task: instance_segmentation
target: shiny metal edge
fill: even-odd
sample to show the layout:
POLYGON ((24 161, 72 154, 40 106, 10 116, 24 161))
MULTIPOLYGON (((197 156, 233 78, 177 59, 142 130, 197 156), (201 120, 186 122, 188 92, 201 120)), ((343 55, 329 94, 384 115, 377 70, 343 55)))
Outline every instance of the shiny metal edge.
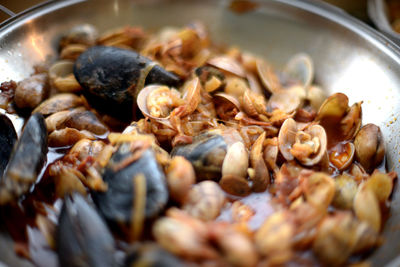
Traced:
MULTIPOLYGON (((305 11, 323 16, 324 18, 336 23, 354 32, 386 53, 391 59, 400 64, 400 47, 386 36, 359 20, 348 14, 339 8, 323 2, 315 0, 259 0, 253 2, 264 3, 268 1, 272 1, 298 8, 305 11)), ((30 8, 5 21, 0 24, 0 37, 19 25, 24 23, 28 20, 33 19, 47 13, 78 3, 88 1, 86 0, 63 0, 59 1, 48 1, 30 8)), ((400 256, 390 261, 387 266, 399 266, 400 256)), ((211 0, 203 0, 206 1, 213 1, 211 0)))
POLYGON ((355 32, 361 36, 365 39, 374 44, 381 49, 390 52, 390 56, 398 63, 400 63, 400 46, 393 41, 382 33, 374 29, 370 26, 340 9, 327 3, 321 1, 311 0, 274 0, 277 2, 284 3, 288 5, 297 7, 304 10, 321 15, 326 18, 339 24, 346 28, 355 32))
POLYGON ((16 14, 12 11, 3 5, 0 5, 0 11, 1 11, 10 16, 11 17, 15 16, 16 14))
POLYGON ((49 0, 42 3, 33 6, 19 13, 18 13, 4 21, 0 23, 0 33, 7 30, 8 28, 14 26, 17 22, 18 24, 21 22, 25 19, 31 19, 36 17, 44 13, 47 13, 57 9, 77 3, 82 2, 87 0, 61 0, 59 1, 49 0))
MULTIPOLYGON (((343 10, 328 3, 316 0, 257 0, 253 2, 262 4, 271 1, 298 8, 305 11, 320 15, 327 19, 340 25, 356 33, 360 36, 377 46, 380 49, 384 50, 395 61, 400 64, 400 46, 382 33, 374 29, 363 22, 353 17, 343 10)), ((7 20, 0 24, 0 36, 19 24, 25 22, 24 20, 32 19, 55 10, 78 3, 88 1, 90 0, 67 0, 55 1, 49 0, 26 10, 7 20)), ((212 0, 203 0, 207 1, 216 2, 212 0)), ((223 2, 228 3, 231 1, 229 0, 223 2)), ((161 2, 166 0, 157 0, 161 2)), ((198 0, 189 0, 193 2, 198 0)), ((154 4, 154 1, 149 1, 153 4, 154 4)))

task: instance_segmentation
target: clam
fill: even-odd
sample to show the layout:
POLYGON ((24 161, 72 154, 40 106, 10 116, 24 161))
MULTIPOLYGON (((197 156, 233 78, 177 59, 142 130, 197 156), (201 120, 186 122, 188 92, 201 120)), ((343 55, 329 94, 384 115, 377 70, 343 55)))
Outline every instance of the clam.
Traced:
POLYGON ((348 97, 341 93, 336 93, 327 98, 321 106, 318 112, 317 116, 315 120, 319 122, 325 129, 327 133, 329 141, 329 146, 330 146, 342 141, 351 140, 356 135, 360 128, 361 124, 362 111, 361 108, 361 102, 355 104, 349 107, 348 102, 348 97))
MULTIPOLYGON (((173 107, 173 101, 172 97, 176 97, 173 91, 166 86, 156 85, 150 85, 143 88, 139 93, 137 97, 137 104, 139 109, 145 117, 149 117, 158 121, 168 121, 171 112, 173 107)), ((179 92, 175 92, 178 94, 177 96, 179 97, 179 92)))
POLYGON ((276 173, 279 169, 277 166, 278 153, 279 151, 278 144, 278 140, 277 136, 272 138, 266 139, 264 143, 265 145, 264 151, 263 154, 264 160, 270 170, 272 170, 276 173))
POLYGON ((136 98, 141 89, 147 84, 176 85, 179 81, 178 77, 164 69, 147 58, 140 55, 133 51, 112 47, 96 46, 90 48, 80 55, 76 61, 74 67, 74 74, 77 80, 84 89, 84 93, 90 103, 98 109, 110 114, 130 118, 133 114, 133 109, 136 98))
POLYGON ((318 112, 316 119, 317 121, 321 121, 321 123, 325 120, 331 120, 336 121, 340 120, 344 117, 348 110, 348 97, 344 94, 340 93, 336 93, 327 98, 321 106, 318 112))
POLYGON ((293 239, 295 232, 295 227, 289 218, 289 214, 282 211, 273 214, 265 220, 265 221, 255 234, 255 244, 259 252, 263 255, 268 256, 269 262, 275 265, 279 265, 283 264, 289 260, 292 256, 292 247, 293 239))
POLYGON ((194 112, 197 108, 201 101, 201 93, 202 87, 200 82, 198 78, 197 77, 190 80, 185 83, 182 89, 182 99, 184 100, 184 104, 182 109, 177 111, 176 113, 179 117, 183 117, 189 115, 194 112))
POLYGON ((282 71, 277 72, 266 62, 260 59, 256 61, 256 65, 257 73, 261 81, 264 86, 269 92, 273 94, 290 87, 294 85, 300 86, 306 89, 310 86, 312 81, 314 77, 314 69, 313 62, 310 56, 304 53, 293 55, 286 64, 282 71))
POLYGON ((211 58, 207 61, 207 65, 208 64, 219 69, 231 74, 235 75, 239 77, 245 77, 246 75, 244 68, 234 59, 230 57, 226 56, 219 56, 211 58))
POLYGON ((358 251, 369 249, 376 245, 378 241, 378 236, 376 232, 365 224, 355 219, 351 213, 347 212, 342 212, 331 216, 327 216, 322 222, 317 231, 316 237, 313 243, 313 251, 321 261, 330 266, 336 266, 343 265, 351 254, 358 251))
POLYGON ((286 160, 293 160, 294 156, 290 153, 291 146, 293 145, 295 138, 296 140, 296 135, 297 131, 298 131, 296 122, 292 119, 286 119, 282 125, 278 137, 278 144, 279 150, 283 156, 286 160))
POLYGON ((323 89, 318 86, 312 85, 313 86, 309 86, 307 90, 306 98, 309 103, 310 106, 316 111, 318 111, 322 104, 325 100, 327 98, 327 94, 326 93, 323 89))
POLYGON ((385 203, 389 198, 392 192, 394 184, 393 183, 393 179, 386 173, 382 173, 378 171, 375 171, 368 179, 365 183, 365 186, 369 189, 373 191, 378 200, 381 204, 385 203))
POLYGON ((246 91, 250 90, 248 85, 246 81, 242 78, 238 77, 227 77, 225 81, 226 84, 224 90, 225 93, 237 98, 241 97, 246 91))
POLYGON ((263 95, 262 94, 258 94, 248 89, 247 88, 242 95, 239 99, 240 99, 241 106, 246 113, 250 116, 267 115, 267 104, 265 99, 263 95))
POLYGON ((282 88, 282 86, 278 76, 275 72, 271 65, 262 60, 257 60, 256 63, 257 73, 261 81, 263 86, 271 93, 279 92, 282 88))
POLYGON ((92 206, 79 194, 74 194, 70 197, 66 198, 59 217, 57 233, 57 247, 60 266, 69 266, 73 267, 84 266, 118 266, 114 258, 115 244, 113 237, 103 220, 92 206))
POLYGON ((256 266, 258 261, 259 257, 254 244, 252 243, 252 239, 247 234, 242 232, 239 228, 232 225, 227 225, 223 222, 215 222, 210 225, 210 241, 217 246, 218 251, 221 251, 222 256, 227 265, 231 266, 240 267, 256 266))
POLYGON ((87 46, 82 44, 69 44, 61 50, 60 54, 60 58, 62 59, 71 60, 76 60, 82 52, 83 53, 87 48, 87 46))
POLYGON ((226 192, 232 195, 237 196, 241 196, 243 197, 249 195, 252 191, 252 189, 248 180, 244 177, 230 174, 226 175, 224 175, 219 182, 220 187, 226 192))
POLYGON ((77 92, 83 89, 82 88, 75 78, 73 72, 74 62, 70 60, 60 60, 53 64, 49 69, 50 84, 54 87, 61 92, 77 92))
POLYGON ((353 104, 349 109, 347 113, 344 117, 340 122, 340 129, 343 135, 345 140, 350 140, 354 138, 358 132, 361 126, 362 110, 361 106, 362 102, 358 102, 358 103, 353 104))
POLYGON ((257 138, 252 147, 250 153, 250 160, 251 166, 254 171, 254 175, 249 175, 253 183, 252 187, 253 191, 257 192, 261 192, 265 191, 270 182, 270 178, 269 171, 264 160, 263 155, 263 144, 265 140, 266 133, 264 132, 257 138))
POLYGON ((34 108, 40 104, 49 94, 49 90, 48 75, 44 73, 39 73, 41 74, 36 74, 29 77, 19 82, 17 88, 15 89, 15 93, 14 100, 17 107, 22 108, 34 108))
POLYGON ((249 158, 248 153, 243 143, 241 142, 237 142, 228 147, 227 152, 222 165, 222 176, 231 175, 233 175, 241 177, 246 177, 247 175, 248 164, 249 158))
POLYGON ((167 216, 159 219, 154 223, 152 230, 153 235, 158 244, 159 244, 166 250, 185 259, 200 260, 215 259, 219 256, 217 251, 208 242, 209 231, 206 223, 187 214, 184 211, 177 208, 172 208, 166 211, 167 216))
POLYGON ((314 77, 314 69, 313 62, 311 58, 308 54, 303 53, 299 53, 291 57, 284 67, 282 72, 287 80, 286 84, 292 84, 290 83, 298 84, 306 88, 310 86, 312 81, 314 77))
POLYGON ((16 200, 24 194, 28 192, 31 186, 36 180, 46 160, 47 146, 47 132, 45 122, 43 116, 38 113, 34 113, 29 119, 26 124, 20 137, 15 144, 10 157, 8 164, 0 181, 0 205, 8 204, 16 200))
POLYGON ((194 169, 190 162, 184 158, 180 156, 174 156, 169 162, 169 164, 165 171, 166 173, 167 182, 170 196, 175 202, 181 203, 184 201, 186 196, 195 182, 196 182, 196 178, 195 174, 194 169))
POLYGON ((333 205, 338 208, 343 209, 352 209, 353 205, 354 198, 356 194, 357 190, 357 184, 355 180, 351 177, 348 175, 344 174, 335 178, 335 185, 336 191, 335 196, 333 200, 333 205))
POLYGON ((356 158, 365 169, 369 172, 371 171, 381 163, 384 157, 385 151, 384 143, 382 134, 379 127, 373 124, 367 124, 361 128, 356 136, 354 141, 356 158))
POLYGON ((6 115, 2 114, 0 114, 0 177, 2 177, 4 171, 7 165, 15 142, 16 142, 17 138, 17 134, 13 125, 11 121, 6 115))
POLYGON ((86 46, 94 45, 98 36, 98 32, 96 28, 92 25, 88 24, 81 24, 83 25, 78 25, 74 27, 63 36, 62 37, 60 41, 60 47, 64 47, 70 44, 79 44, 88 45, 86 46))
POLYGON ((331 203, 334 197, 335 193, 335 184, 334 179, 325 173, 321 172, 314 172, 304 171, 299 175, 302 177, 301 182, 301 186, 304 193, 305 198, 307 202, 315 207, 317 207, 323 211, 325 211, 331 203))
POLYGON ((156 85, 151 85, 147 86, 140 91, 137 97, 137 104, 139 109, 145 117, 151 118, 159 122, 172 127, 169 121, 169 119, 172 112, 175 116, 184 117, 194 112, 201 101, 200 95, 201 85, 198 78, 195 78, 184 85, 181 93, 174 89, 171 89, 166 86, 156 85))
POLYGON ((268 102, 268 105, 270 109, 275 110, 273 109, 278 109, 286 113, 290 113, 294 111, 300 107, 306 97, 306 92, 303 86, 294 86, 287 89, 274 92, 271 96, 268 102))
POLYGON ((225 83, 225 75, 219 70, 218 69, 211 66, 203 66, 201 67, 200 67, 195 70, 195 74, 198 76, 200 81, 202 85, 206 90, 208 92, 212 92, 216 90, 221 88, 225 83))
POLYGON ((142 28, 138 27, 133 27, 128 26, 116 29, 113 29, 102 34, 97 40, 97 44, 107 46, 111 46, 131 48, 138 49, 145 39, 146 35, 142 28))
POLYGON ((357 192, 354 198, 354 203, 353 205, 354 211, 358 219, 365 222, 372 228, 377 232, 379 232, 381 228, 382 220, 382 216, 378 198, 377 194, 375 193, 376 189, 371 186, 367 186, 366 182, 359 184, 357 192))
POLYGON ((240 104, 237 98, 228 94, 224 93, 215 93, 213 97, 213 101, 215 104, 217 116, 223 120, 229 120, 235 117, 239 112, 241 108, 240 104))
POLYGON ((312 125, 301 131, 298 130, 296 123, 293 119, 289 118, 283 123, 278 136, 278 143, 280 151, 286 160, 292 160, 295 158, 301 163, 306 166, 313 166, 322 160, 327 148, 327 137, 324 128, 319 125, 312 125))
POLYGON ((73 108, 80 106, 84 103, 82 98, 74 94, 70 93, 64 93, 62 94, 58 94, 48 99, 43 102, 33 110, 33 113, 40 113, 45 116, 61 111, 73 108))
POLYGON ((341 171, 349 167, 353 161, 354 156, 355 152, 355 148, 354 144, 350 142, 345 142, 347 143, 340 143, 338 144, 334 147, 330 149, 329 156, 329 160, 337 169, 341 171))
POLYGON ((50 147, 58 147, 69 146, 73 145, 79 141, 79 140, 86 139, 95 140, 96 137, 90 132, 86 130, 78 130, 74 128, 71 128, 67 127, 59 130, 55 130, 49 134, 48 139, 48 143, 50 147))
POLYGON ((213 181, 203 181, 199 183, 194 185, 188 193, 182 209, 188 213, 192 217, 205 221, 210 221, 216 219, 220 213, 222 208, 225 203, 225 195, 217 183, 213 181))
POLYGON ((48 131, 51 132, 55 130, 59 130, 67 127, 72 128, 79 130, 86 130, 95 134, 101 135, 107 132, 108 128, 98 119, 94 113, 90 111, 83 108, 75 108, 75 109, 57 112, 46 118, 46 123, 48 131))

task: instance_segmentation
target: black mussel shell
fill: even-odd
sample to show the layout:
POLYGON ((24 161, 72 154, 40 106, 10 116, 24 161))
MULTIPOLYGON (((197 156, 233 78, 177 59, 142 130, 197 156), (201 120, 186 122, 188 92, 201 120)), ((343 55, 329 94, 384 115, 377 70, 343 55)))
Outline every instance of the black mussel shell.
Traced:
POLYGON ((66 266, 71 267, 109 267, 116 266, 116 262, 114 257, 115 249, 115 242, 106 224, 93 207, 79 194, 75 194, 66 198, 60 214, 56 236, 57 245, 57 249, 60 265, 62 267, 66 266))
POLYGON ((125 261, 125 267, 137 266, 158 267, 181 267, 185 266, 182 261, 170 253, 166 251, 158 245, 154 243, 145 243, 143 244, 135 244, 132 250, 128 252, 127 257, 125 261))
POLYGON ((221 135, 206 132, 199 135, 194 138, 192 144, 189 144, 175 147, 171 152, 172 156, 178 155, 184 157, 191 162, 196 172, 196 177, 201 180, 207 180, 211 179, 215 180, 221 177, 222 165, 224 159, 226 154, 227 149, 227 145, 224 139, 221 135))
POLYGON ((174 86, 179 82, 179 78, 175 75, 167 71, 147 58, 133 51, 114 47, 98 46, 94 46, 82 53, 76 61, 74 67, 74 74, 77 80, 85 90, 84 93, 88 100, 93 106, 102 111, 118 117, 130 118, 134 109, 135 101, 139 89, 135 87, 140 83, 141 75, 146 75, 146 68, 152 67, 145 77, 145 84, 161 84, 170 86, 174 86))
POLYGON ((16 200, 25 193, 27 193, 32 184, 36 181, 40 172, 46 161, 48 147, 47 146, 47 131, 45 122, 43 116, 39 113, 34 113, 28 120, 19 139, 17 141, 11 154, 9 162, 0 181, 0 205, 9 203, 16 200))
POLYGON ((8 163, 14 144, 17 139, 17 135, 14 127, 11 121, 6 115, 2 114, 0 114, 0 178, 3 174, 4 170, 6 167, 8 163))
POLYGON ((99 209, 99 210, 108 221, 116 223, 128 224, 131 220, 133 205, 135 194, 134 181, 139 173, 143 174, 146 180, 146 195, 145 218, 152 218, 159 214, 164 208, 168 200, 168 190, 166 184, 166 178, 160 166, 156 160, 152 149, 148 149, 143 152, 140 158, 121 169, 115 171, 115 167, 128 158, 131 154, 129 147, 129 143, 123 143, 113 155, 105 169, 103 176, 104 181, 108 184, 108 190, 105 192, 97 192, 93 194, 93 198, 99 209))

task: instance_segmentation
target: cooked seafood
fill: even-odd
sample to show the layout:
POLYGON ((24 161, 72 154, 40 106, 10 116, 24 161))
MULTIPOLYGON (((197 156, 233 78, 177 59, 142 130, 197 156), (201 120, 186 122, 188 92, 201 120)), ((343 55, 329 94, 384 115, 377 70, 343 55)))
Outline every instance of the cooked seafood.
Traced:
POLYGON ((28 192, 31 186, 37 179, 46 159, 46 154, 48 149, 47 144, 47 132, 44 120, 42 115, 38 113, 34 113, 29 119, 26 124, 20 138, 16 141, 9 161, 1 179, 0 184, 0 205, 4 205, 14 201, 28 192))
POLYGON ((80 194, 75 194, 70 197, 66 197, 64 204, 60 213, 57 232, 57 246, 60 263, 63 266, 117 266, 114 257, 115 246, 113 237, 105 224, 92 206, 90 206, 80 194))
POLYGON ((380 233, 390 208, 390 199, 397 176, 395 172, 384 172, 385 150, 383 136, 378 126, 371 124, 362 125, 362 102, 351 104, 345 94, 337 93, 328 97, 323 89, 314 83, 314 72, 318 70, 310 56, 304 53, 293 55, 281 70, 266 59, 234 47, 230 48, 213 44, 203 24, 196 22, 179 29, 168 27, 156 33, 150 33, 139 27, 128 26, 100 34, 92 25, 79 25, 63 35, 59 44, 59 58, 45 68, 40 68, 31 76, 18 83, 9 80, 1 84, 0 104, 6 113, 28 117, 20 139, 7 115, 0 114, 0 229, 6 229, 15 242, 15 251, 39 267, 36 254, 50 256, 45 266, 280 266, 330 266, 349 265, 365 259, 365 255, 382 243, 380 233))
POLYGON ((2 114, 0 114, 0 140, 1 144, 0 149, 0 174, 2 177, 4 170, 7 165, 15 142, 17 138, 17 134, 11 121, 6 115, 2 114))
POLYGON ((132 106, 136 98, 139 91, 143 88, 146 83, 156 83, 170 85, 174 85, 180 80, 175 75, 165 70, 157 64, 135 52, 114 47, 98 46, 94 46, 82 53, 76 61, 74 65, 74 74, 78 82, 85 90, 86 95, 91 103, 91 104, 104 111, 113 112, 118 116, 123 117, 132 114, 133 110, 132 106), (110 107, 119 109, 117 112, 110 107))

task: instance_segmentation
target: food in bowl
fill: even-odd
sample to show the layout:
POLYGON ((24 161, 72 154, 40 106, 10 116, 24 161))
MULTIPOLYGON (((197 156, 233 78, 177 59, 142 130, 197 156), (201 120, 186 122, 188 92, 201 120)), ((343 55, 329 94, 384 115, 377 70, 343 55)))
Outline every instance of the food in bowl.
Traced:
POLYGON ((10 114, 15 113, 27 119, 19 139, 7 115, 1 116, 3 145, 0 190, 0 203, 5 225, 17 244, 18 252, 40 266, 38 254, 57 258, 61 266, 107 266, 143 264, 232 266, 297 265, 339 265, 357 262, 382 242, 380 233, 390 206, 390 198, 397 173, 384 171, 384 141, 379 127, 373 124, 362 125, 362 102, 351 104, 345 94, 337 93, 328 97, 322 88, 314 84, 314 65, 310 56, 304 53, 293 55, 282 69, 277 70, 265 59, 242 50, 213 43, 203 24, 196 22, 182 28, 167 27, 153 34, 138 27, 125 27, 99 35, 92 25, 79 25, 61 37, 59 58, 49 66, 38 66, 33 75, 18 83, 10 81, 1 85, 1 106, 10 114), (22 223, 14 223, 18 218, 25 218, 22 223))

